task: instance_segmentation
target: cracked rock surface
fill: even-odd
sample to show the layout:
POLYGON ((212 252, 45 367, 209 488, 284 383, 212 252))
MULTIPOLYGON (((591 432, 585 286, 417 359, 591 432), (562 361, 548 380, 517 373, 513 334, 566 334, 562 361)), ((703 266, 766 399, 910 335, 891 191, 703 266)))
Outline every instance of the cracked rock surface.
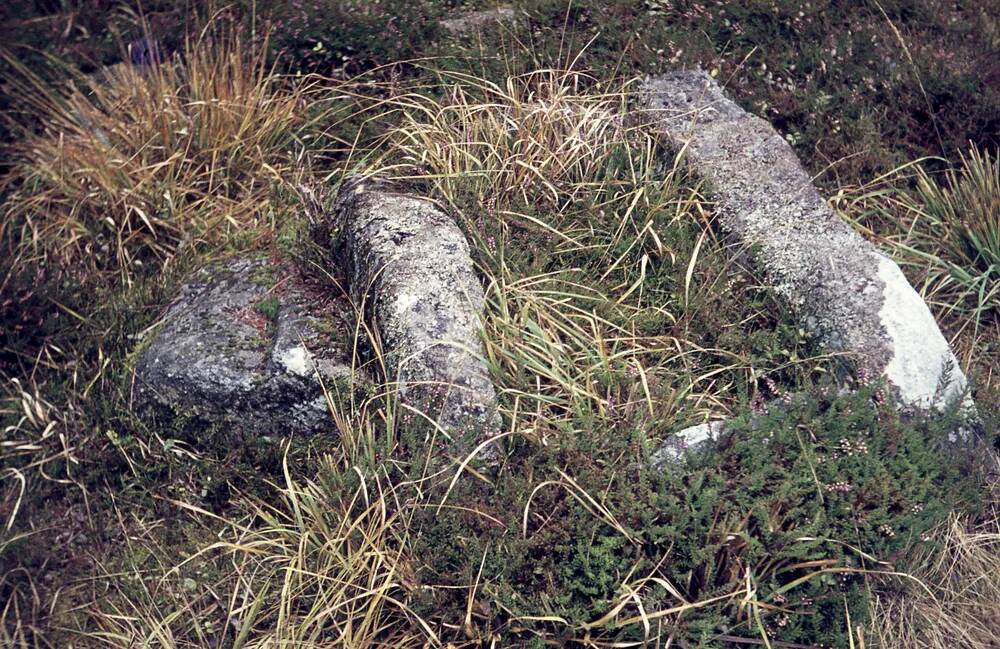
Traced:
POLYGON ((325 392, 335 400, 348 397, 355 386, 355 375, 351 368, 352 330, 347 316, 352 312, 347 302, 316 293, 295 272, 261 258, 238 258, 206 268, 182 288, 148 345, 138 356, 135 367, 135 393, 138 410, 196 423, 202 427, 221 426, 227 429, 260 434, 314 433, 334 429, 325 392))

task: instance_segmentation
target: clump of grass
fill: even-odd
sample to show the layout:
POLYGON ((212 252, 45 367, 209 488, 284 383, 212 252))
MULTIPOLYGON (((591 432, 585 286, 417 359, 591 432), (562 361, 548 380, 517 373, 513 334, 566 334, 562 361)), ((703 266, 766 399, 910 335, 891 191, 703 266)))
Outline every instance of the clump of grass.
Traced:
POLYGON ((954 515, 933 536, 935 543, 932 551, 925 551, 911 570, 910 578, 900 579, 896 587, 887 589, 872 600, 873 614, 871 629, 879 647, 920 647, 928 649, 988 649, 996 646, 996 629, 1000 628, 1000 521, 994 519, 975 524, 960 515, 954 515))
POLYGON ((245 44, 235 29, 215 26, 188 40, 182 58, 154 66, 134 67, 122 64, 94 77, 81 76, 67 88, 50 87, 7 55, 8 62, 21 72, 15 80, 23 101, 37 115, 41 131, 20 130, 20 139, 12 146, 13 170, 3 183, 6 196, 0 233, 10 246, 7 252, 31 263, 73 269, 78 277, 109 270, 128 280, 145 267, 163 265, 180 247, 225 241, 249 233, 268 219, 268 191, 289 173, 296 146, 314 117, 306 105, 322 84, 314 78, 283 79, 265 61, 265 43, 254 47, 245 44))
POLYGON ((81 637, 100 639, 110 647, 131 647, 147 638, 166 648, 227 646, 245 649, 284 646, 319 647, 416 647, 439 644, 436 632, 410 610, 406 602, 417 587, 408 550, 407 527, 393 487, 377 474, 366 474, 327 455, 313 481, 300 482, 292 478, 285 458, 284 485, 276 486, 265 502, 254 495, 240 499, 240 516, 225 520, 191 504, 177 503, 203 525, 219 528, 216 542, 207 542, 195 553, 174 564, 163 564, 170 551, 160 546, 130 547, 123 568, 129 579, 111 579, 112 593, 91 604, 81 637), (161 564, 150 571, 149 561, 135 561, 140 556, 161 564))
POLYGON ((598 312, 600 305, 610 306, 614 298, 596 278, 588 278, 578 265, 589 252, 607 258, 629 236, 634 245, 623 245, 616 290, 621 288, 623 275, 634 272, 639 256, 656 245, 656 234, 642 231, 638 213, 655 210, 675 186, 673 178, 655 179, 655 142, 650 134, 624 123, 627 83, 600 92, 587 75, 554 69, 509 78, 501 85, 463 75, 453 77, 444 100, 419 97, 401 99, 402 123, 390 136, 390 157, 394 173, 422 179, 434 195, 462 216, 488 279, 487 351, 499 382, 522 401, 517 428, 551 430, 556 421, 587 411, 607 415, 608 380, 623 375, 642 349, 625 327, 598 312), (596 223, 589 220, 601 206, 610 217, 596 223), (528 413, 545 414, 531 426, 522 420, 528 413), (556 259, 565 260, 560 270, 543 267, 556 259), (594 349, 595 332, 606 343, 594 349), (639 211, 626 209, 632 202, 641 205, 639 211))
POLYGON ((445 100, 419 97, 400 101, 404 119, 393 135, 393 145, 405 166, 434 180, 443 196, 454 197, 460 192, 471 192, 479 203, 496 206, 511 205, 517 197, 526 203, 539 198, 546 205, 564 205, 586 190, 600 189, 611 155, 640 132, 626 125, 624 117, 629 83, 620 84, 603 91, 593 89, 595 80, 587 75, 553 68, 510 78, 500 84, 462 74, 451 77, 445 100))
POLYGON ((958 168, 948 168, 941 178, 932 177, 922 166, 916 169, 916 192, 905 201, 912 215, 908 228, 910 237, 903 245, 929 265, 924 289, 937 301, 944 301, 950 310, 965 311, 978 320, 1000 311, 1000 189, 1000 162, 991 154, 974 147, 962 157, 958 168))
POLYGON ((900 166, 858 187, 843 187, 832 202, 869 236, 878 239, 903 268, 914 287, 919 291, 950 338, 966 373, 973 377, 974 396, 981 405, 997 401, 996 368, 999 350, 995 343, 1000 332, 1000 234, 1000 167, 994 154, 974 146, 953 166, 943 160, 922 158, 900 166), (932 170, 939 165, 949 165, 938 174, 932 170))

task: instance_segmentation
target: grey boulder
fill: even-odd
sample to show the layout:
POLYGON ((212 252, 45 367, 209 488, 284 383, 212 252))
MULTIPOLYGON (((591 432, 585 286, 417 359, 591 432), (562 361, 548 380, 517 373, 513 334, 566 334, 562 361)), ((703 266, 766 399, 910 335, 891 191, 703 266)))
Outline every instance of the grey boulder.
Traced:
MULTIPOLYGON (((770 284, 794 311, 803 327, 815 333, 823 346, 852 360, 860 381, 883 380, 903 410, 933 414, 956 404, 972 424, 955 432, 949 441, 965 438, 978 419, 962 369, 924 300, 910 285, 897 264, 860 236, 828 206, 792 149, 770 123, 739 108, 704 71, 677 71, 646 80, 642 88, 644 110, 694 172, 705 180, 709 196, 714 199, 721 229, 750 251, 754 261, 765 272, 770 284)), ((705 444, 726 431, 724 423, 714 422, 686 429, 666 443, 653 460, 677 459, 682 449, 705 444)))
POLYGON ((212 429, 262 434, 314 433, 334 428, 329 405, 348 398, 359 383, 351 366, 351 310, 345 299, 336 299, 311 289, 299 275, 286 266, 275 265, 263 258, 238 258, 201 270, 193 282, 185 284, 151 339, 137 356, 134 372, 135 403, 138 413, 174 419, 202 430, 212 429))
MULTIPOLYGON (((341 237, 338 246, 345 256, 352 296, 379 333, 388 381, 395 386, 407 418, 428 422, 448 436, 457 451, 465 453, 497 432, 500 425, 495 392, 484 358, 481 336, 484 295, 474 268, 466 238, 451 218, 429 201, 400 193, 387 183, 374 179, 353 178, 344 182, 335 204, 335 218, 341 237)), ((489 456, 495 449, 484 449, 481 457, 489 456)))
POLYGON ((894 262, 849 227, 826 203, 793 151, 771 124, 740 109, 708 74, 698 71, 669 73, 645 83, 646 105, 674 148, 683 151, 686 162, 706 181, 723 229, 752 251, 756 262, 766 273, 771 284, 797 313, 803 326, 815 333, 829 350, 846 353, 856 364, 860 377, 873 380, 883 378, 903 407, 924 410, 941 409, 963 398, 972 411, 962 370, 928 308, 894 262))

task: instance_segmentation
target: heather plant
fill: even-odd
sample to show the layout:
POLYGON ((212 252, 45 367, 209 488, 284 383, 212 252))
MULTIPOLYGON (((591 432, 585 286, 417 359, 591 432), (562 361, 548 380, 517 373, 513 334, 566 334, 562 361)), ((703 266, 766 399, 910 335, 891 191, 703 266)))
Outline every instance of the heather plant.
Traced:
POLYGON ((421 582, 442 587, 427 589, 417 602, 424 618, 452 609, 458 617, 467 594, 455 589, 461 583, 479 583, 473 611, 504 611, 493 615, 474 614, 480 637, 509 633, 621 642, 666 641, 709 647, 730 639, 840 647, 851 646, 844 619, 866 625, 872 581, 905 569, 905 549, 932 553, 936 523, 980 487, 975 479, 963 482, 962 473, 977 475, 979 470, 942 452, 939 441, 953 423, 903 421, 868 388, 846 398, 819 389, 773 407, 765 415, 742 415, 719 445, 696 452, 686 469, 661 474, 600 459, 629 456, 642 437, 611 429, 596 433, 590 441, 558 447, 524 446, 516 453, 489 491, 467 483, 460 498, 453 491, 446 500, 464 508, 438 509, 417 516, 416 556, 422 556, 421 582), (963 485, 968 491, 941 492, 939 484, 963 485))

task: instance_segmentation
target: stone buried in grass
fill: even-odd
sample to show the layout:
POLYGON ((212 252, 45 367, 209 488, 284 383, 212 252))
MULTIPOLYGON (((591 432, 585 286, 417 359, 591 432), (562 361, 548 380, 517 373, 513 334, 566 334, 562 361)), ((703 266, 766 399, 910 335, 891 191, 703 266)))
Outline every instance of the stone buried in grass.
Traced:
POLYGON ((452 219, 428 201, 396 193, 379 180, 346 180, 337 198, 335 217, 340 230, 354 300, 364 306, 381 337, 388 381, 398 381, 399 397, 415 420, 427 418, 439 425, 466 452, 498 428, 495 394, 484 360, 480 335, 484 295, 471 260, 467 240, 452 219))
POLYGON ((843 352, 856 362, 860 377, 884 378, 902 406, 920 410, 941 409, 966 395, 966 378, 925 303, 909 284, 898 266, 853 230, 825 203, 790 146, 767 121, 747 113, 726 97, 715 81, 703 72, 684 71, 664 75, 645 82, 646 106, 675 148, 682 150, 687 163, 705 180, 716 203, 720 226, 751 250, 773 286, 795 310, 804 324, 832 351, 843 352))
POLYGON ((440 24, 446 31, 454 35, 466 33, 476 29, 492 28, 506 24, 514 23, 517 19, 517 14, 513 8, 502 6, 496 8, 469 12, 450 19, 442 20, 440 24))
MULTIPOLYGON (((963 411, 976 420, 975 407, 967 393, 967 383, 958 362, 928 308, 893 261, 854 231, 826 203, 790 146, 767 121, 743 111, 725 95, 714 79, 702 71, 680 71, 647 80, 643 88, 643 106, 665 133, 668 142, 706 182, 711 198, 716 201, 720 227, 750 251, 772 285, 794 310, 802 322, 831 351, 843 353, 855 363, 859 380, 884 380, 904 411, 938 412, 959 401, 963 411)), ((726 423, 717 421, 682 430, 654 454, 653 462, 663 465, 684 459, 688 448, 709 442, 725 432, 726 423)))
POLYGON ((273 267, 266 259, 235 259, 202 270, 194 281, 185 285, 148 346, 140 353, 134 370, 138 412, 167 413, 197 422, 199 426, 266 434, 312 433, 334 428, 324 389, 336 400, 348 398, 356 380, 350 366, 351 329, 343 323, 350 306, 330 297, 313 295, 295 274, 273 267))
POLYGON ((697 451, 716 441, 727 430, 727 422, 723 420, 714 420, 686 428, 676 432, 666 438, 663 442, 651 455, 649 459, 649 466, 657 471, 664 471, 686 460, 688 453, 697 451))

